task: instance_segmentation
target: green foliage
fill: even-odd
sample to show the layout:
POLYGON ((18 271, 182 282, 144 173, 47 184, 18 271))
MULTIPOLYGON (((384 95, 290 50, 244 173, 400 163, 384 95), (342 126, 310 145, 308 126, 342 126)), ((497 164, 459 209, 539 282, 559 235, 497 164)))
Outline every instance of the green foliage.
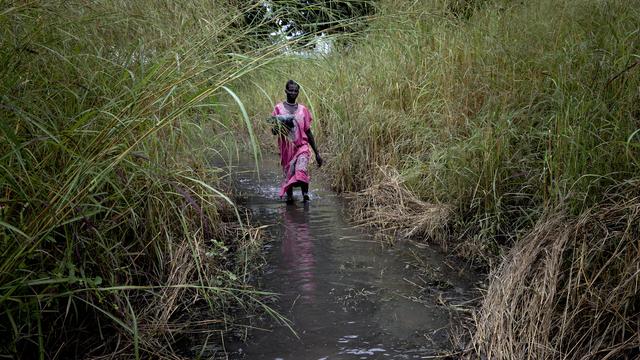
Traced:
POLYGON ((241 227, 240 217, 220 180, 220 169, 208 166, 219 137, 228 136, 230 122, 244 123, 238 116, 224 121, 211 100, 233 90, 224 86, 261 66, 277 53, 277 46, 237 54, 245 35, 229 27, 243 11, 223 2, 197 1, 177 3, 156 0, 79 2, 24 2, 0 1, 0 249, 0 354, 19 356, 38 352, 43 356, 76 357, 114 352, 124 357, 139 357, 144 353, 168 356, 174 351, 170 347, 180 315, 200 303, 209 308, 210 317, 225 319, 229 306, 254 302, 254 293, 244 285, 244 256, 256 239, 241 227), (223 249, 233 249, 224 256, 209 256, 223 249))
POLYGON ((325 32, 347 34, 360 30, 366 22, 361 21, 364 17, 374 15, 376 0, 324 0, 320 1, 300 0, 272 0, 268 1, 242 0, 238 2, 245 4, 248 10, 244 12, 244 21, 242 25, 252 29, 253 34, 264 41, 269 41, 270 34, 280 32, 292 37, 298 37, 325 32))
POLYGON ((329 57, 288 62, 260 81, 278 83, 269 94, 280 94, 280 82, 274 81, 274 75, 298 80, 309 95, 305 100, 315 106, 316 127, 322 134, 319 140, 332 154, 328 165, 337 191, 359 191, 375 183, 377 166, 390 165, 401 171, 410 189, 426 202, 452 204, 458 209, 459 230, 466 235, 483 234, 483 241, 507 244, 532 225, 544 209, 565 202, 575 214, 603 199, 608 188, 638 176, 638 123, 640 115, 640 78, 638 30, 640 9, 633 1, 580 1, 574 0, 525 2, 505 1, 445 1, 401 4, 381 2, 378 17, 360 39, 329 57), (464 16, 452 13, 461 6, 468 10, 464 16))
POLYGON ((254 94, 255 113, 266 113, 288 77, 297 80, 305 92, 301 100, 313 108, 315 132, 322 152, 327 152, 326 171, 337 190, 359 192, 352 203, 356 220, 393 230, 400 228, 410 235, 423 235, 439 243, 453 242, 457 253, 480 261, 494 271, 481 308, 474 316, 476 326, 473 347, 457 353, 466 358, 513 359, 523 357, 541 359, 636 358, 638 354, 638 214, 640 90, 640 8, 638 1, 612 0, 551 0, 529 1, 497 0, 446 0, 426 2, 381 2, 378 16, 360 38, 327 57, 290 59, 268 68, 246 92, 254 94))

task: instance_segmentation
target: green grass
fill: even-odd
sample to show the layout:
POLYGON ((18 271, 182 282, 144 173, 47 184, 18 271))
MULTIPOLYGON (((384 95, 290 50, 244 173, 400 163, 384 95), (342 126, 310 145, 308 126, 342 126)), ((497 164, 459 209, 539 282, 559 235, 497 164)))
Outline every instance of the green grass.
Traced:
POLYGON ((257 119, 269 112, 288 78, 298 80, 304 91, 299 100, 311 106, 315 119, 312 127, 326 164, 326 173, 337 191, 355 192, 354 218, 400 235, 424 238, 444 245, 491 271, 489 290, 477 310, 473 348, 458 349, 460 354, 500 359, 528 358, 535 359, 637 358, 638 340, 632 325, 638 321, 638 284, 637 221, 640 142, 640 2, 613 0, 510 1, 506 0, 444 0, 428 2, 380 2, 377 19, 357 38, 337 42, 337 49, 328 57, 282 59, 252 77, 253 83, 239 90, 251 105, 249 115, 257 119))
MULTIPOLYGON (((336 50, 328 57, 304 58, 283 55, 279 46, 256 42, 253 29, 239 26, 243 11, 230 3, 201 2, 173 3, 153 0, 77 2, 0 2, 0 187, 0 318, 1 352, 8 355, 39 352, 41 357, 113 354, 128 357, 168 354, 194 298, 200 300, 223 329, 229 307, 259 305, 258 294, 244 285, 246 252, 255 249, 258 240, 238 224, 238 214, 223 183, 224 170, 207 166, 214 154, 234 153, 235 139, 247 138, 259 161, 259 143, 274 140, 262 124, 290 77, 302 83, 301 97, 315 116, 313 128, 335 189, 381 198, 359 203, 389 204, 388 211, 407 215, 408 233, 434 237, 439 224, 459 253, 492 266, 552 210, 561 208, 568 218, 579 216, 617 196, 633 198, 639 174, 640 58, 638 34, 640 11, 637 1, 547 0, 532 2, 483 0, 391 3, 382 0, 368 27, 348 36, 336 35, 336 50), (401 212, 393 208, 393 193, 414 197, 401 212), (442 219, 433 222, 419 215, 429 208, 442 219), (53 330, 64 326, 70 331, 61 335, 53 330)), ((381 215, 376 217, 399 226, 400 218, 381 215)), ((584 258, 604 258, 600 251, 584 258)))
POLYGON ((438 2, 399 5, 381 2, 380 15, 364 33, 328 57, 317 59, 288 59, 253 80, 272 97, 267 101, 261 92, 248 90, 257 105, 250 113, 264 113, 281 94, 281 86, 288 77, 300 81, 306 93, 302 100, 312 105, 316 119, 314 124, 322 150, 330 153, 328 165, 335 188, 339 191, 360 191, 379 182, 378 166, 389 165, 401 172, 407 187, 423 201, 456 206, 460 232, 471 234, 483 233, 483 240, 500 246, 512 244, 520 232, 531 227, 546 208, 566 202, 574 215, 603 199, 607 189, 639 175, 638 133, 640 66, 625 69, 640 59, 638 32, 640 9, 633 1, 578 1, 567 0, 524 3, 508 1, 438 2), (466 2, 468 17, 453 14, 466 2))
POLYGON ((218 330, 227 328, 229 308, 260 306, 260 294, 246 285, 246 263, 259 244, 258 233, 245 226, 231 198, 231 190, 222 182, 223 170, 209 165, 214 154, 224 153, 223 140, 240 127, 252 135, 251 124, 220 107, 221 96, 235 95, 230 83, 250 73, 278 55, 278 45, 254 46, 245 29, 237 25, 243 11, 230 3, 139 1, 0 2, 0 208, 0 317, 1 355, 10 356, 39 353, 44 358, 115 354, 122 357, 169 356, 177 350, 170 346, 184 328, 185 314, 216 319, 218 330))

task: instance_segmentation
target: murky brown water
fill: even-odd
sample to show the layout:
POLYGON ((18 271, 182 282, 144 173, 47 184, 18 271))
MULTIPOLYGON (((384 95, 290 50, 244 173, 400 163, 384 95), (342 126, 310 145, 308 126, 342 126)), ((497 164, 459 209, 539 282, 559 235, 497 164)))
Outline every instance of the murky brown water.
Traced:
POLYGON ((447 347, 450 315, 446 308, 435 304, 437 297, 460 297, 469 291, 471 281, 457 266, 445 263, 445 258, 431 247, 404 243, 386 249, 364 229, 355 227, 347 221, 344 201, 317 181, 311 183, 311 203, 302 204, 298 188, 295 194, 297 198, 295 205, 287 205, 277 197, 280 172, 275 161, 267 161, 261 172, 260 180, 249 172, 238 174, 238 184, 247 197, 247 206, 253 211, 253 220, 260 224, 274 224, 269 231, 270 238, 266 246, 268 266, 259 283, 259 288, 281 294, 273 306, 290 320, 295 334, 287 327, 276 322, 267 316, 253 325, 268 331, 250 331, 245 343, 239 342, 228 346, 230 359, 283 359, 288 360, 311 359, 416 359, 425 358, 447 347))

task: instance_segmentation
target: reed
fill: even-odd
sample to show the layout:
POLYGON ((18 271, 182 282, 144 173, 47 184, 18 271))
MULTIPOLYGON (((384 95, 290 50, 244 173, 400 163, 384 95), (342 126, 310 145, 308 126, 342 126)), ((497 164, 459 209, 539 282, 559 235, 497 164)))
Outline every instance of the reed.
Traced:
POLYGON ((640 111, 638 99, 639 74, 637 33, 639 7, 624 1, 601 2, 564 0, 521 3, 506 1, 443 1, 400 5, 381 2, 378 15, 361 35, 349 41, 338 41, 333 55, 306 59, 283 59, 252 78, 253 84, 241 91, 255 104, 249 115, 266 112, 281 93, 283 79, 296 78, 306 92, 300 96, 314 111, 319 140, 331 159, 327 167, 336 191, 360 191, 374 185, 381 178, 375 175, 379 167, 390 166, 399 172, 407 189, 425 202, 455 206, 461 228, 475 227, 468 234, 482 233, 483 241, 494 243, 494 251, 512 244, 521 232, 531 228, 546 207, 566 202, 574 215, 602 200, 606 188, 638 176, 637 118, 640 111), (460 16, 461 6, 470 16, 460 16))
POLYGON ((214 154, 224 151, 222 139, 231 133, 230 123, 244 124, 244 133, 252 134, 251 124, 234 115, 222 114, 219 98, 234 93, 230 84, 275 58, 281 45, 255 44, 238 21, 245 10, 227 2, 194 1, 183 3, 150 0, 86 2, 81 0, 60 2, 26 2, 0 1, 0 253, 0 353, 5 356, 50 358, 112 356, 128 358, 178 356, 174 344, 182 334, 206 330, 224 332, 232 327, 231 309, 262 307, 259 292, 247 285, 247 263, 259 247, 260 232, 249 227, 232 201, 230 188, 222 181, 223 170, 209 165, 214 154))
POLYGON ((456 252, 496 273, 477 317, 476 350, 490 358, 632 358, 637 355, 637 296, 637 244, 632 240, 636 230, 635 192, 629 188, 639 180, 640 52, 638 37, 640 7, 637 1, 548 0, 521 2, 503 0, 427 2, 379 2, 378 15, 358 37, 337 41, 335 51, 328 56, 283 59, 252 78, 253 84, 241 90, 254 104, 248 115, 255 117, 268 112, 288 77, 300 82, 304 91, 300 99, 311 107, 315 116, 314 132, 326 161, 326 173, 336 190, 355 193, 354 210, 356 220, 406 235, 447 243, 456 252))

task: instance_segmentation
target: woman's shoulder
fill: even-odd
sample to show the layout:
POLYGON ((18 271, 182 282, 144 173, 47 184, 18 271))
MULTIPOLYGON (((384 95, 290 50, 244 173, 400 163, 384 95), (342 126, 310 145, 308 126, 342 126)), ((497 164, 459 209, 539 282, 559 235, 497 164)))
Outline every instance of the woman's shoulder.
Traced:
POLYGON ((274 113, 283 113, 284 109, 284 106, 282 102, 279 102, 275 104, 273 110, 274 113))
POLYGON ((308 108, 303 104, 299 103, 298 106, 299 106, 299 110, 304 113, 306 114, 310 114, 310 112, 308 108))

